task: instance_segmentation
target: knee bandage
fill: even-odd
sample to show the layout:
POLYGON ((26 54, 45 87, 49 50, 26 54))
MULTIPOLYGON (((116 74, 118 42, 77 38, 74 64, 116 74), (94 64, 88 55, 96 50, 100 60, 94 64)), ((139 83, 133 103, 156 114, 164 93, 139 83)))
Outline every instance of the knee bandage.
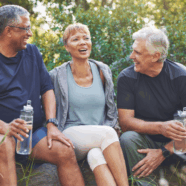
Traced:
POLYGON ((102 152, 105 148, 106 148, 113 143, 117 141, 119 141, 119 140, 118 136, 116 132, 113 128, 106 126, 105 125, 105 129, 103 131, 104 135, 104 139, 101 145, 102 152))
POLYGON ((99 148, 94 148, 90 150, 87 155, 87 160, 90 167, 92 171, 98 166, 103 164, 107 164, 101 149, 99 148))

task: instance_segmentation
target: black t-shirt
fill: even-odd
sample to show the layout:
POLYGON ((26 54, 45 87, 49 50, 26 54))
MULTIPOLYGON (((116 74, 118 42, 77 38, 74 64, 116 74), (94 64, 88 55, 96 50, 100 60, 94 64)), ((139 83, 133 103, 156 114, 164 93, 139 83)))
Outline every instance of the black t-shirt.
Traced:
MULTIPOLYGON (((170 60, 166 60, 162 69, 159 75, 155 77, 151 77, 134 71, 134 65, 131 66, 125 69, 120 73, 118 78, 117 93, 117 107, 121 109, 130 109, 135 111, 135 117, 147 121, 165 121, 172 120, 174 114, 178 110, 182 110, 186 105, 186 67, 179 63, 171 62, 170 60)), ((167 142, 171 140, 161 135, 149 135, 153 140, 163 142, 167 142)))
POLYGON ((0 54, 0 67, 1 65, 0 72, 0 120, 4 121, 4 122, 8 123, 17 118, 19 118, 20 114, 20 110, 22 110, 24 105, 26 105, 28 99, 32 101, 32 105, 34 109, 34 116, 33 131, 42 126, 45 119, 44 114, 41 103, 41 96, 47 91, 53 88, 52 82, 45 66, 43 62, 42 57, 36 46, 28 44, 26 49, 21 51, 14 57, 8 58, 0 54))

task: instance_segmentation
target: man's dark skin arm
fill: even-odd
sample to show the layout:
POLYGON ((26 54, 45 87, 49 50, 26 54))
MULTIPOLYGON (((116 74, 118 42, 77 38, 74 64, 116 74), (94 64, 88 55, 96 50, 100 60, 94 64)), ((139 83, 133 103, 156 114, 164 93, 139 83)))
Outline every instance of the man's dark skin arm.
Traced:
MULTIPOLYGON (((118 109, 119 121, 121 128, 123 132, 128 131, 135 131, 139 133, 146 134, 160 134, 173 140, 180 140, 180 141, 185 138, 186 138, 186 129, 184 128, 182 123, 173 120, 164 122, 150 122, 135 118, 135 114, 134 110, 124 109, 118 109)), ((146 157, 139 162, 134 166, 132 170, 135 171, 133 176, 144 177, 145 177, 152 173, 164 160, 165 159, 162 153, 162 149, 139 149, 138 152, 147 154, 146 157)), ((173 141, 172 141, 165 145, 165 148, 171 152, 172 155, 173 153, 173 141)))
MULTIPOLYGON (((42 100, 45 112, 46 117, 46 121, 51 118, 56 118, 56 104, 54 92, 53 90, 49 90, 42 95, 42 100)), ((74 147, 70 139, 66 138, 63 133, 60 132, 56 126, 52 123, 48 123, 47 126, 47 133, 48 147, 51 148, 52 148, 52 140, 56 140, 61 142, 70 147, 70 146, 74 148, 74 147)))

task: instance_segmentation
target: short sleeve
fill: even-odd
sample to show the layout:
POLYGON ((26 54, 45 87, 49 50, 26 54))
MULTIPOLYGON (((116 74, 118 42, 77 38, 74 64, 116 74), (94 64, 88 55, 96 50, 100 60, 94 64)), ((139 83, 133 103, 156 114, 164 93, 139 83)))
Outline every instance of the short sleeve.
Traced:
POLYGON ((179 96, 181 101, 182 107, 186 107, 186 75, 184 76, 182 76, 175 79, 176 83, 175 83, 177 86, 177 90, 179 90, 179 96))
POLYGON ((129 109, 134 110, 135 106, 134 108, 134 103, 135 99, 134 98, 134 94, 133 90, 132 85, 134 85, 134 79, 133 79, 129 77, 125 76, 124 72, 122 71, 118 77, 117 86, 117 108, 124 109, 129 109))
POLYGON ((37 48, 36 46, 35 48, 36 54, 38 66, 39 66, 39 71, 40 75, 39 73, 40 79, 40 94, 42 95, 49 90, 53 89, 53 87, 51 79, 45 65, 43 61, 42 56, 38 49, 37 48))

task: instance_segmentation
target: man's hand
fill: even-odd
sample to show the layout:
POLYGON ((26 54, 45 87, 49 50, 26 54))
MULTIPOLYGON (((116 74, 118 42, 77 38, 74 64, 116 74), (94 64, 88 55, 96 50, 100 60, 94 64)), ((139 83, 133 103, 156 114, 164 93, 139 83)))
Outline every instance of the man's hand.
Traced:
POLYGON ((162 135, 166 137, 174 140, 181 141, 182 139, 186 139, 186 129, 184 128, 182 123, 178 121, 174 120, 170 120, 172 121, 167 121, 162 124, 161 129, 161 131, 160 129, 162 135))
POLYGON ((134 176, 138 176, 138 178, 145 177, 151 174, 165 159, 165 158, 162 153, 162 150, 160 149, 139 149, 138 151, 139 153, 143 153, 147 154, 145 158, 144 158, 133 167, 132 171, 137 171, 132 175, 134 176))
POLYGON ((47 133, 48 147, 51 148, 52 148, 52 140, 56 140, 59 141, 64 144, 68 146, 69 147, 75 148, 73 144, 70 139, 66 138, 64 134, 59 131, 57 127, 52 124, 54 123, 48 123, 47 126, 48 131, 47 133))
POLYGON ((7 128, 6 126, 6 130, 8 130, 8 134, 7 135, 16 137, 18 140, 23 141, 23 140, 24 139, 19 136, 21 135, 25 137, 28 137, 28 134, 27 134, 29 131, 27 127, 25 126, 27 125, 26 121, 25 121, 21 119, 16 119, 14 120, 8 124, 6 124, 7 128))

